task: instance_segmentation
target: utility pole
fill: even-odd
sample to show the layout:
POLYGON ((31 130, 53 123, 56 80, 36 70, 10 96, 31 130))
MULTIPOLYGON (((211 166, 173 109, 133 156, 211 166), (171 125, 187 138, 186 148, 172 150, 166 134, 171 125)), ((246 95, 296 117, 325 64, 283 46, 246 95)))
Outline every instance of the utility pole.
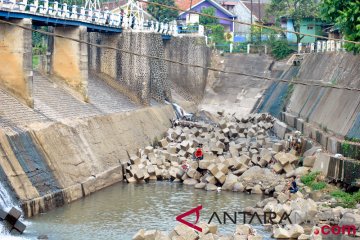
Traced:
MULTIPOLYGON (((260 24, 260 20, 261 22, 261 26, 262 24, 261 13, 261 9, 260 0, 258 0, 258 12, 259 20, 258 18, 260 24)), ((262 26, 260 29, 260 37, 259 41, 261 42, 262 41, 261 37, 262 33, 262 26)))
POLYGON ((190 5, 189 11, 188 17, 189 15, 189 24, 190 22, 190 17, 191 13, 190 12, 191 12, 192 4, 193 0, 191 0, 190 5))
POLYGON ((253 24, 252 26, 253 22, 253 0, 251 0, 251 10, 250 8, 251 12, 251 26, 250 31, 251 29, 251 36, 250 34, 251 38, 251 41, 249 42, 253 42, 253 24))

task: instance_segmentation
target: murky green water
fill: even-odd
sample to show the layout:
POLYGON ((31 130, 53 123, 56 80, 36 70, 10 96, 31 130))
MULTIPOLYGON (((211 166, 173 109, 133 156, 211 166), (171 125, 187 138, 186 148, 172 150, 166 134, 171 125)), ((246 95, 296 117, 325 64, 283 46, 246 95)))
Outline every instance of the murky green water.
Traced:
MULTIPOLYGON (((119 183, 73 203, 27 220, 28 227, 23 237, 29 239, 35 239, 40 235, 46 235, 51 239, 74 239, 78 240, 83 239, 119 239, 123 240, 130 239, 140 228, 149 229, 158 229, 164 231, 169 231, 178 223, 175 219, 176 216, 199 205, 203 206, 200 217, 200 221, 208 221, 214 211, 219 212, 229 211, 230 212, 239 211, 248 206, 254 206, 256 202, 260 200, 262 196, 256 195, 249 195, 241 193, 225 192, 208 192, 203 190, 199 190, 178 183, 162 182, 155 182, 147 184, 133 184, 119 183)), ((235 224, 226 224, 219 227, 221 233, 233 233, 235 229, 235 224)), ((257 227, 258 231, 262 231, 262 227, 257 227)))

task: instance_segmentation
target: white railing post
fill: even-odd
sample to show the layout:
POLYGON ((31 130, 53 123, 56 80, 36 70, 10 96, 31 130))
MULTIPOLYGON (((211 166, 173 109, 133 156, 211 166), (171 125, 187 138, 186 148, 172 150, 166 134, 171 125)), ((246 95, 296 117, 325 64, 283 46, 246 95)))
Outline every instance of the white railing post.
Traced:
POLYGON ((326 50, 326 41, 322 41, 322 52, 325 52, 326 50))
POLYGON ((205 29, 203 25, 199 25, 199 34, 200 36, 204 36, 205 34, 205 29))
POLYGON ((310 53, 313 53, 315 48, 315 44, 313 43, 311 43, 310 46, 310 53))
POLYGON ((317 54, 318 53, 322 51, 322 45, 320 41, 315 42, 317 43, 316 50, 317 54))
POLYGON ((298 53, 300 54, 302 50, 302 43, 298 43, 298 53))
POLYGON ((335 50, 335 41, 333 40, 330 41, 331 47, 331 51, 334 52, 335 50))
POLYGON ((326 49, 328 52, 331 51, 331 43, 328 39, 328 41, 326 41, 326 49))
POLYGON ((250 44, 247 44, 247 54, 250 54, 250 44))
POLYGON ((336 50, 337 52, 341 51, 341 45, 340 41, 337 41, 335 42, 336 46, 336 50))
POLYGON ((233 43, 230 43, 229 47, 230 49, 229 50, 231 54, 233 51, 233 43))

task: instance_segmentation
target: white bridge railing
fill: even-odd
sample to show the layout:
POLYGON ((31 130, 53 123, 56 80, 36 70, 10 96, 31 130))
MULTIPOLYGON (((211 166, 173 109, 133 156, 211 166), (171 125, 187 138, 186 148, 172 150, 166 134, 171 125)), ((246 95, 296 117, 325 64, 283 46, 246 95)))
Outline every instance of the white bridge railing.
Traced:
MULTIPOLYGON (((98 10, 88 9, 74 5, 68 6, 68 3, 51 2, 47 0, 33 0, 31 3, 27 0, 22 0, 18 2, 15 0, 0 0, 0 10, 12 12, 16 12, 32 14, 62 19, 67 19, 90 23, 97 25, 109 26, 110 27, 128 29, 140 31, 147 31, 158 32, 167 35, 179 35, 179 30, 177 25, 175 22, 171 23, 163 23, 155 21, 145 21, 141 18, 137 18, 134 14, 120 14, 112 13, 108 10, 102 11, 98 10)), ((204 35, 204 31, 203 26, 199 26, 198 32, 200 35, 204 35)))
POLYGON ((344 44, 342 40, 334 41, 336 40, 330 40, 326 41, 316 41, 316 43, 311 43, 307 44, 299 43, 298 46, 298 53, 313 53, 318 52, 316 53, 323 52, 337 52, 344 51, 344 47, 343 46, 344 44))

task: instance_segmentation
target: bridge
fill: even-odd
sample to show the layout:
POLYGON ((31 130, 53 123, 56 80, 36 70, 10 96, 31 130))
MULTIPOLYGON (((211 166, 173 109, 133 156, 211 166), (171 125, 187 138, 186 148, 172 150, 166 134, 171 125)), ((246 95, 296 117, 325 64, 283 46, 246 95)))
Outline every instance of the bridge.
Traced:
POLYGON ((154 21, 144 21, 141 17, 131 13, 121 15, 119 14, 113 13, 108 10, 105 11, 89 9, 84 9, 86 7, 74 5, 70 6, 66 3, 60 3, 56 1, 52 2, 45 0, 40 0, 41 5, 39 4, 39 0, 34 0, 33 3, 28 3, 28 0, 23 0, 20 2, 16 2, 16 0, 0 0, 0 18, 11 19, 32 19, 33 25, 40 26, 82 26, 86 27, 88 32, 122 33, 122 29, 126 29, 130 28, 134 30, 147 31, 154 31, 162 33, 165 36, 173 35, 177 30, 176 24, 161 23, 154 21))
MULTIPOLYGON (((32 66, 32 32, 33 26, 51 26, 49 30, 53 35, 62 37, 54 37, 48 51, 51 56, 50 64, 51 74, 62 80, 82 96, 83 101, 88 101, 87 90, 88 68, 88 45, 89 33, 95 32, 105 37, 110 35, 115 38, 120 37, 123 31, 142 32, 153 32, 159 34, 163 41, 169 41, 171 37, 184 33, 177 27, 176 22, 170 23, 162 23, 154 21, 146 21, 131 8, 122 15, 111 12, 107 10, 101 11, 74 5, 70 6, 66 3, 52 2, 48 0, 19 0, 0 0, 0 86, 16 97, 28 106, 33 107, 32 88, 34 74, 32 66)), ((203 35, 204 29, 199 27, 195 33, 203 35)))

